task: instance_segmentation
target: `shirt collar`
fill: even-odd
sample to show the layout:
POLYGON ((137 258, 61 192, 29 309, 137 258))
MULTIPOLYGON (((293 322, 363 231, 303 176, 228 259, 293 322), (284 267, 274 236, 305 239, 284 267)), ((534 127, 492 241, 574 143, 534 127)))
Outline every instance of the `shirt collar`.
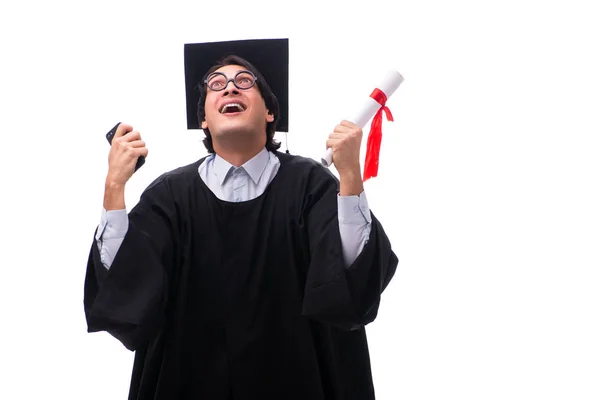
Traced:
MULTIPOLYGON (((259 153, 240 167, 246 171, 256 185, 257 184, 267 165, 269 160, 269 153, 264 146, 259 153)), ((230 171, 237 168, 216 154, 215 153, 214 162, 214 172, 218 180, 220 185, 223 185, 230 171)))

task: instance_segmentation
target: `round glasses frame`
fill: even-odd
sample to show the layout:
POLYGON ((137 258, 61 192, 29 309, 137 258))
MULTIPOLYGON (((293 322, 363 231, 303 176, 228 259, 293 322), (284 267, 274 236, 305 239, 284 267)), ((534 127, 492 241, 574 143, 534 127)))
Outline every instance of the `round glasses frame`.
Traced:
POLYGON ((234 77, 228 79, 224 73, 218 72, 211 73, 204 81, 208 88, 214 91, 221 91, 228 87, 229 82, 233 82, 236 88, 243 90, 247 90, 251 88, 257 83, 257 78, 251 71, 243 70, 236 73, 234 77), (241 87, 237 84, 236 79, 240 74, 249 74, 253 80, 251 85, 247 87, 241 87), (219 75, 225 77, 225 83, 221 89, 213 89, 208 83, 213 77, 219 75))

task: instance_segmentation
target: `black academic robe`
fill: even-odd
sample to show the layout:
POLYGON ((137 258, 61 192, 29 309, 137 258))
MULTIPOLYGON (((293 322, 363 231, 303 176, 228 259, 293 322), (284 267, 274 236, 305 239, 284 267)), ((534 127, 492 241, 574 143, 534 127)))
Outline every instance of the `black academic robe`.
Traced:
POLYGON ((239 203, 226 202, 217 198, 199 177, 198 168, 203 159, 160 176, 142 194, 138 204, 129 212, 129 229, 110 269, 102 266, 96 242, 92 243, 85 281, 84 306, 89 332, 107 331, 135 353, 129 399, 192 400, 369 400, 375 398, 364 326, 375 319, 382 294, 395 272, 398 260, 380 223, 372 214, 372 227, 368 242, 356 261, 349 268, 344 265, 337 214, 338 181, 330 171, 313 160, 276 152, 281 162, 279 171, 264 193, 256 199, 239 203))

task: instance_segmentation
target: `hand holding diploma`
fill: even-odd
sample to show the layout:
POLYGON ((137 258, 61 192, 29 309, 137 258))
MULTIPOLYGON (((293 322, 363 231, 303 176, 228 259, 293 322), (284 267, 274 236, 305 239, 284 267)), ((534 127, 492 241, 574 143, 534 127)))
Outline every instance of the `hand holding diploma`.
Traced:
POLYGON ((333 162, 341 176, 347 171, 358 170, 360 176, 360 148, 362 137, 362 129, 357 125, 347 120, 343 120, 336 126, 326 142, 326 146, 331 152, 333 162))
MULTIPOLYGON (((379 153, 382 135, 381 134, 382 113, 385 112, 388 120, 393 120, 391 113, 385 105, 387 101, 403 81, 404 79, 400 73, 392 70, 388 72, 382 81, 365 101, 361 109, 356 113, 355 117, 337 126, 332 135, 342 133, 338 127, 345 127, 351 129, 350 125, 354 125, 353 130, 360 129, 360 139, 362 137, 362 129, 367 122, 372 118, 371 132, 369 134, 363 181, 368 179, 377 175, 379 153)), ((337 150, 328 139, 327 146, 327 150, 321 159, 323 165, 329 167, 333 161, 338 169, 340 168, 333 154, 337 150)), ((330 139, 339 139, 339 136, 333 137, 330 134, 330 139)), ((343 161, 342 169, 346 167, 346 161, 343 161)), ((359 149, 360 147, 360 140, 359 138, 359 149)))

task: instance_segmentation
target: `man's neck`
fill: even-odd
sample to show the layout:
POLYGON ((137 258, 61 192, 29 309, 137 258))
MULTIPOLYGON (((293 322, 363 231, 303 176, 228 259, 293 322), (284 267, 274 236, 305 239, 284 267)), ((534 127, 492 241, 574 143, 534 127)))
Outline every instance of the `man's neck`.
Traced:
POLYGON ((229 163, 234 166, 239 167, 257 155, 265 147, 264 144, 256 144, 258 145, 243 147, 245 148, 229 148, 218 145, 214 146, 215 152, 217 154, 222 158, 229 163))

